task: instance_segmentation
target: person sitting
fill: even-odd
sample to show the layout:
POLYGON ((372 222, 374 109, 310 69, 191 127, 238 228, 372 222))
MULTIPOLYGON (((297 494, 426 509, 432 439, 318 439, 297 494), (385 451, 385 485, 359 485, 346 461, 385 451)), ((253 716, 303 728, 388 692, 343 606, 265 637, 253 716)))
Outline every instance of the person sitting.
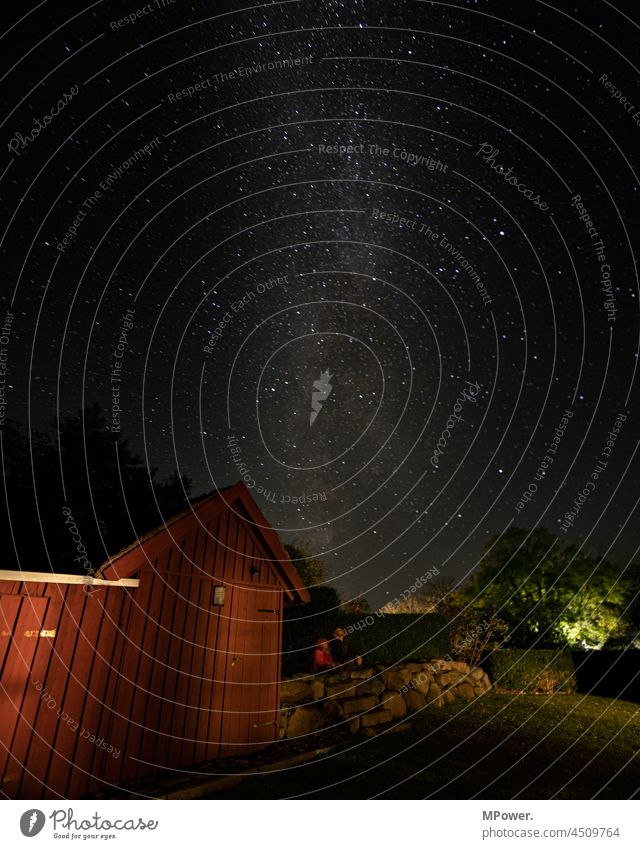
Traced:
POLYGON ((335 667, 335 663, 330 650, 328 640, 324 637, 320 637, 315 640, 315 647, 313 657, 312 672, 321 672, 335 667))
POLYGON ((337 626, 333 632, 333 638, 331 642, 331 653, 336 665, 342 666, 347 664, 362 667, 363 660, 361 656, 355 656, 349 649, 345 641, 346 633, 344 629, 337 626))

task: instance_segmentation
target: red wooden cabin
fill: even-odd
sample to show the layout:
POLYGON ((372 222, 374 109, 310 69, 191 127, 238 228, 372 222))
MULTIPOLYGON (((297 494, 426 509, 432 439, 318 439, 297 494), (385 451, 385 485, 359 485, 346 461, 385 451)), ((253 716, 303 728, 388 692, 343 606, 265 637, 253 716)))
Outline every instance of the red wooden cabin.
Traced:
POLYGON ((81 576, 0 572, 0 793, 9 798, 77 798, 89 794, 105 783, 117 784, 139 776, 259 748, 277 738, 283 604, 309 601, 309 596, 279 540, 242 482, 203 499, 103 564, 90 584, 81 576))

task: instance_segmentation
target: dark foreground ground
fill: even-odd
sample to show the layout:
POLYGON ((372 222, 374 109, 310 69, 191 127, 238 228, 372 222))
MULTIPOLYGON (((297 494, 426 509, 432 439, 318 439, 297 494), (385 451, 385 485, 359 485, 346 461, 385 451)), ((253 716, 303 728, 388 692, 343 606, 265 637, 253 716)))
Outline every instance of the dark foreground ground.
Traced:
POLYGON ((543 799, 630 798, 640 794, 640 706, 629 702, 583 696, 543 696, 490 694, 469 705, 454 703, 442 708, 429 707, 418 717, 413 716, 411 730, 368 739, 354 738, 344 747, 312 762, 275 773, 246 779, 243 783, 209 798, 317 798, 364 799, 378 796, 382 798, 507 799, 543 799))

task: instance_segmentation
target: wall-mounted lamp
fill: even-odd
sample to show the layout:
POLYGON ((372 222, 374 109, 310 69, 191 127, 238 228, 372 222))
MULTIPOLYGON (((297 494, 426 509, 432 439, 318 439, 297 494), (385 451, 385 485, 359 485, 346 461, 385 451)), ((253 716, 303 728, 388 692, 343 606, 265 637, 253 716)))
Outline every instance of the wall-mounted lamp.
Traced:
POLYGON ((259 565, 255 564, 251 565, 249 570, 250 574, 251 575, 255 575, 259 574, 260 570, 260 569, 259 565))
POLYGON ((212 602, 212 606, 224 606, 226 598, 226 587, 218 585, 213 587, 212 602))

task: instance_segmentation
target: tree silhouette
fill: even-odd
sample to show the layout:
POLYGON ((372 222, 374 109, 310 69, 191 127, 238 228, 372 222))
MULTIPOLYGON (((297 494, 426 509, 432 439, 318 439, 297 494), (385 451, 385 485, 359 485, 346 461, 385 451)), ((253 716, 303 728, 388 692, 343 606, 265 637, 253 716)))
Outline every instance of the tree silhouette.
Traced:
POLYGON ((98 404, 63 418, 57 431, 27 433, 24 427, 14 422, 7 423, 3 429, 2 442, 5 465, 5 497, 0 517, 5 538, 13 541, 5 559, 6 567, 39 571, 50 569, 72 573, 96 569, 106 558, 188 505, 191 488, 190 479, 175 472, 163 481, 156 482, 156 468, 147 468, 140 457, 134 453, 127 439, 108 430, 106 418, 98 404))

